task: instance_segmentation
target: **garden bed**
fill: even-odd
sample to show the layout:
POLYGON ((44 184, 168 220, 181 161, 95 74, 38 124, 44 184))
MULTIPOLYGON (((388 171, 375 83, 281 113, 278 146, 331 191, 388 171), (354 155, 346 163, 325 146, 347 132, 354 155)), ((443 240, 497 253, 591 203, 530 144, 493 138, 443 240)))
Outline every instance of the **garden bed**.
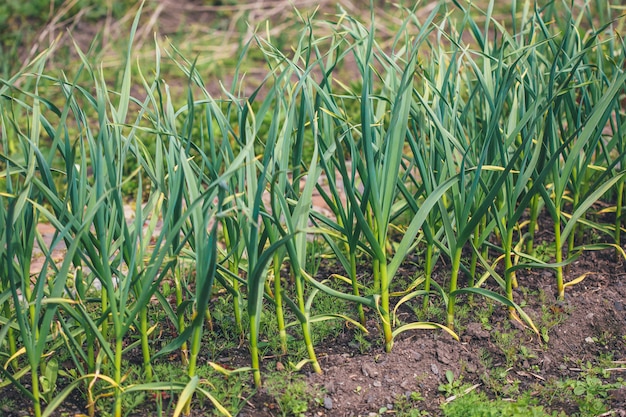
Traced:
MULTIPOLYGON (((253 32, 243 25, 226 84, 213 82, 220 66, 204 59, 187 59, 184 52, 160 39, 145 50, 147 35, 161 18, 170 28, 187 20, 167 19, 166 3, 148 4, 116 23, 130 25, 120 58, 95 63, 80 39, 74 49, 44 50, 0 83, 0 399, 0 415, 45 417, 182 415, 303 416, 567 416, 624 416, 625 333, 624 200, 626 196, 626 46, 620 35, 626 23, 612 5, 512 4, 503 23, 503 6, 440 2, 419 10, 398 9, 398 17, 385 14, 383 26, 369 20, 377 15, 341 9, 323 18, 296 13, 290 24, 253 32), (57 52, 77 64, 58 72, 57 52)), ((225 30, 229 37, 244 17, 234 7, 187 6, 201 18, 238 17, 225 30)), ((264 16, 281 8, 274 2, 270 10, 241 6, 264 16)))

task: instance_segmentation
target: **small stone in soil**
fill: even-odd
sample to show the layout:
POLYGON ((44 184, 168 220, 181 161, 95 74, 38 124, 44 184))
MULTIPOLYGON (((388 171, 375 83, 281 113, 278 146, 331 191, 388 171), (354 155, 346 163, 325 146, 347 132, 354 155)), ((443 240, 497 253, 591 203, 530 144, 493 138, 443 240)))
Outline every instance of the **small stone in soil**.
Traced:
POLYGON ((542 369, 546 369, 551 365, 552 361, 552 359, 548 356, 544 356, 543 358, 542 365, 542 369))
POLYGON ((438 343, 437 342, 436 352, 436 356, 439 362, 443 363, 444 364, 448 364, 452 363, 452 356, 450 351, 450 347, 444 344, 438 343))
POLYGON ((362 374, 371 378, 375 378, 379 374, 377 370, 372 366, 366 363, 362 365, 362 374))
POLYGON ((324 402, 323 404, 325 409, 329 410, 333 408, 333 402, 331 397, 327 396, 324 398, 324 402))
POLYGON ((439 375, 439 370, 436 364, 432 363, 434 364, 431 364, 431 370, 435 375, 439 375))

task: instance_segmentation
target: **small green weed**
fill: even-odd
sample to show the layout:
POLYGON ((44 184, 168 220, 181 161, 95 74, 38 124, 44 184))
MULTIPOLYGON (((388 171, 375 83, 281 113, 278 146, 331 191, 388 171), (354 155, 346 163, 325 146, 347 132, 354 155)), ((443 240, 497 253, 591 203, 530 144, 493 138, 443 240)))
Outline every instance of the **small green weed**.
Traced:
POLYGON ((354 334, 354 341, 350 343, 351 348, 353 346, 358 349, 360 354, 364 354, 370 351, 372 347, 372 343, 368 340, 366 336, 363 332, 356 330, 354 334))
POLYGON ((560 382, 556 385, 563 391, 573 393, 573 399, 578 405, 581 416, 595 416, 608 411, 606 401, 609 391, 615 389, 620 388, 624 386, 624 380, 619 380, 614 383, 606 383, 601 379, 592 375, 587 375, 582 378, 577 380, 568 380, 560 382))
POLYGON ((542 339, 546 344, 549 340, 549 332, 555 327, 564 322, 568 314, 567 310, 557 305, 548 305, 547 301, 545 301, 545 294, 541 291, 539 300, 542 304, 541 311, 542 309, 541 320, 539 326, 541 331, 542 339))
POLYGON ((492 328, 491 321, 494 311, 495 306, 493 302, 486 300, 486 304, 484 308, 480 308, 475 311, 476 316, 485 330, 491 330, 492 328))
POLYGON ((401 395, 396 398, 394 405, 394 415, 401 417, 417 417, 428 416, 429 414, 427 411, 419 409, 419 404, 425 400, 421 393, 413 391, 404 395, 401 395))
POLYGON ((308 386, 303 375, 286 372, 276 372, 267 377, 265 383, 265 389, 268 395, 275 399, 279 407, 282 416, 303 416, 308 411, 309 403, 313 402, 315 398, 320 397, 318 390, 308 386))
POLYGON ((471 392, 442 407, 445 417, 549 417, 565 417, 564 413, 558 414, 555 412, 551 414, 545 411, 543 407, 529 404, 529 401, 521 400, 514 402, 499 400, 490 401, 488 397, 482 392, 471 392))
MULTIPOLYGON (((582 417, 588 417, 600 415, 608 411, 607 399, 611 390, 622 388, 624 384, 624 380, 621 376, 608 381, 612 373, 602 366, 610 363, 610 357, 600 358, 602 365, 594 365, 588 362, 584 363, 576 362, 581 369, 580 375, 576 378, 570 378, 563 380, 552 379, 547 381, 544 386, 538 386, 532 389, 543 405, 575 404, 578 406, 578 412, 574 415, 582 417)), ((565 358, 566 362, 572 359, 565 358)))
POLYGON ((539 259, 543 261, 548 262, 553 259, 556 253, 555 247, 552 242, 546 241, 542 242, 534 248, 534 256, 539 259))
POLYGON ((431 302, 426 309, 418 308, 414 308, 413 311, 419 321, 433 321, 437 322, 442 321, 445 316, 445 311, 442 305, 436 304, 431 302))
POLYGON ((505 360, 508 367, 513 366, 516 361, 518 356, 519 340, 517 331, 513 330, 505 329, 504 331, 498 332, 493 332, 494 343, 495 343, 505 357, 505 360))
POLYGON ((447 370, 445 373, 446 382, 442 384, 437 389, 447 397, 461 394, 470 386, 462 383, 463 377, 461 376, 455 379, 454 373, 450 370, 447 370))

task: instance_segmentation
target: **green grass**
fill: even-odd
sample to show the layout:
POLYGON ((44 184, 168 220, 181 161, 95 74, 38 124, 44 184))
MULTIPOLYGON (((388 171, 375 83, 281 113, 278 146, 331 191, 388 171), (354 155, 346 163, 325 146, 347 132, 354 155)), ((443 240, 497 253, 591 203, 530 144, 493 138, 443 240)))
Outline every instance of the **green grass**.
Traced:
POLYGON ((266 382, 265 390, 267 394, 274 398, 279 407, 279 411, 281 416, 304 416, 307 411, 310 411, 311 404, 315 404, 315 400, 321 398, 321 392, 314 387, 309 386, 302 375, 285 372, 276 372, 269 377, 266 382))
POLYGON ((524 399, 516 401, 506 401, 500 400, 494 401, 490 401, 484 393, 472 392, 442 407, 445 417, 458 417, 462 416, 473 417, 492 417, 503 416, 520 417, 524 416, 543 417, 553 417, 564 416, 564 414, 546 412, 542 406, 535 405, 531 405, 529 399, 524 399))

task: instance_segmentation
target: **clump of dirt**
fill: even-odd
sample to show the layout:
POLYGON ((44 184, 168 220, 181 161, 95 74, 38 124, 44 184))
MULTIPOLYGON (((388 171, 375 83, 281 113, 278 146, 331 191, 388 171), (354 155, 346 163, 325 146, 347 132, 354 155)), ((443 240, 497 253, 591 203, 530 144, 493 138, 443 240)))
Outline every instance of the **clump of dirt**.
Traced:
POLYGON ((325 371, 325 375, 311 375, 308 381, 322 385, 332 402, 327 403, 324 415, 366 415, 370 412, 377 413, 382 407, 391 410, 402 395, 410 399, 412 393, 417 392, 428 402, 435 399, 435 405, 443 398, 438 391, 438 387, 445 382, 446 371, 452 371, 456 379, 462 375, 469 380, 474 379, 484 370, 476 353, 464 344, 460 344, 444 333, 439 334, 422 334, 406 338, 397 342, 391 353, 385 353, 378 349, 366 355, 353 355, 346 353, 326 355, 321 361, 325 371))

